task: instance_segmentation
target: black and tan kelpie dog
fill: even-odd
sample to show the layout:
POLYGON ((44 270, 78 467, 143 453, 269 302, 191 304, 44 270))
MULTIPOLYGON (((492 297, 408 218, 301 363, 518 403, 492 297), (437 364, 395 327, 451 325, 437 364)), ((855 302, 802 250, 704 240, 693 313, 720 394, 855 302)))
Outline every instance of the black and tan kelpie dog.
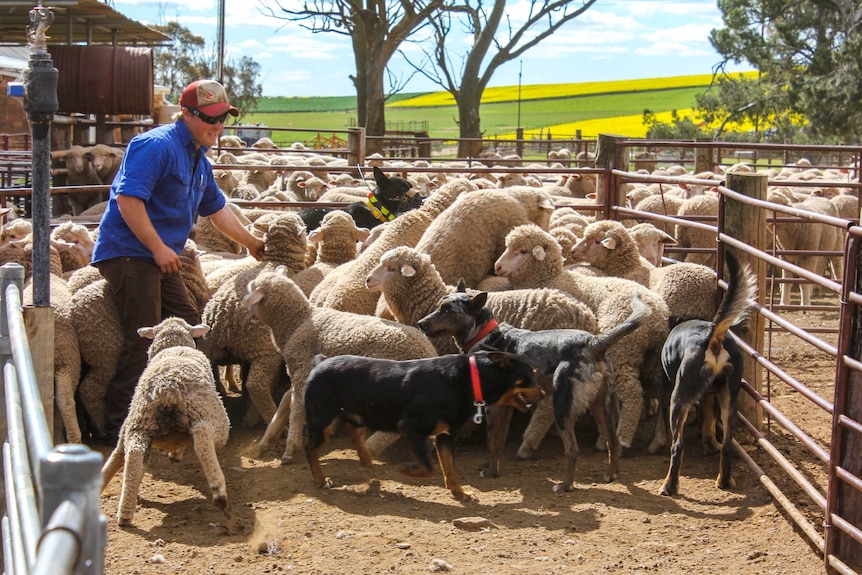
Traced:
POLYGON ((433 475, 427 442, 429 436, 433 441, 446 486, 458 501, 477 500, 474 495, 463 490, 455 475, 451 432, 456 431, 472 417, 481 419, 483 406, 507 404, 524 411, 545 395, 536 384, 532 366, 518 355, 487 350, 470 357, 454 354, 422 359, 400 361, 345 355, 328 358, 319 354, 306 381, 305 401, 306 421, 306 454, 315 484, 322 487, 332 487, 332 480, 324 475, 319 459, 319 450, 328 439, 337 420, 342 420, 363 464, 370 465, 371 455, 358 430, 363 427, 377 431, 399 432, 404 435, 415 463, 401 468, 406 475, 414 477, 429 477, 433 475))
MULTIPOLYGON (((615 432, 616 426, 609 410, 609 396, 613 383, 612 369, 606 357, 606 350, 621 338, 635 330, 651 311, 636 295, 632 300, 630 317, 606 333, 595 335, 583 330, 561 329, 532 331, 515 328, 505 323, 499 324, 494 320, 492 312, 486 307, 487 293, 479 292, 475 295, 467 294, 463 282, 459 282, 457 291, 443 297, 435 311, 418 322, 419 328, 429 336, 452 335, 463 352, 470 353, 484 345, 517 354, 530 360, 540 375, 552 378, 555 423, 563 442, 568 465, 563 482, 553 487, 556 492, 574 490, 574 473, 579 450, 574 431, 575 419, 589 408, 601 432, 607 438, 609 467, 604 479, 611 482, 619 476, 620 445, 615 432)), ((505 432, 496 434, 505 442, 505 432)), ((491 451, 500 450, 502 446, 492 446, 491 451)))
MULTIPOLYGON (((377 187, 370 191, 366 200, 354 202, 343 208, 338 208, 350 214, 358 227, 371 228, 393 219, 402 213, 421 206, 422 197, 412 191, 412 185, 408 180, 395 176, 389 177, 376 166, 372 170, 377 187)), ((298 212, 309 231, 318 228, 325 214, 336 208, 306 208, 298 212)))
POLYGON ((679 324, 671 330, 662 350, 663 386, 659 417, 666 427, 657 429, 656 438, 649 450, 655 453, 667 439, 669 430, 671 442, 669 470, 660 491, 660 495, 675 495, 678 491, 680 469, 683 457, 683 434, 687 417, 691 408, 699 402, 703 418, 701 424, 701 438, 704 450, 708 454, 720 451, 719 472, 716 481, 716 488, 727 489, 735 486, 731 474, 731 459, 733 432, 737 415, 737 396, 740 388, 743 365, 742 354, 732 337, 726 337, 729 329, 743 320, 747 313, 750 299, 755 295, 756 278, 747 266, 742 266, 729 252, 726 257, 729 270, 728 289, 713 321, 691 320, 679 324), (720 445, 716 438, 716 402, 721 412, 722 441, 720 445))

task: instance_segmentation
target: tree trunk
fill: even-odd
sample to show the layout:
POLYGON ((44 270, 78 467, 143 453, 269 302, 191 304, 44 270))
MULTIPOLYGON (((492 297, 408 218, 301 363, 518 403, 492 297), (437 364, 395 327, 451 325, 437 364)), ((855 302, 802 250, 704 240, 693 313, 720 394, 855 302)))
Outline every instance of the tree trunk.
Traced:
POLYGON ((479 109, 482 91, 477 84, 465 80, 456 99, 459 111, 459 137, 458 158, 477 158, 482 150, 482 135, 479 109))
POLYGON ((365 118, 366 138, 371 137, 371 139, 367 139, 366 150, 367 154, 376 153, 383 153, 383 143, 381 138, 385 135, 385 113, 384 109, 385 101, 383 81, 385 62, 380 62, 383 58, 378 47, 378 51, 370 54, 368 60, 371 65, 367 68, 366 79, 366 104, 365 108, 366 114, 365 118))

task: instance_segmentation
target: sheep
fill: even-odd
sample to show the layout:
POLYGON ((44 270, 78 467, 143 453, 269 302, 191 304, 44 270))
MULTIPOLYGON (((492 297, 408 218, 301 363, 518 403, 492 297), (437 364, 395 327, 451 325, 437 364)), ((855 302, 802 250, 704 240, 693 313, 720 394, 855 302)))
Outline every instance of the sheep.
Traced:
POLYGON ((569 166, 571 162, 572 156, 571 150, 567 148, 563 147, 558 150, 550 150, 547 154, 547 159, 549 164, 556 162, 558 162, 565 167, 569 166))
POLYGON ((29 220, 18 218, 4 224, 0 230, 0 245, 2 245, 14 241, 18 241, 24 239, 32 233, 32 222, 29 220))
MULTIPOLYGON (((123 336, 122 325, 106 280, 99 279, 72 293, 71 321, 78 338, 82 365, 87 367, 78 387, 79 398, 93 428, 99 433, 105 430, 105 393, 121 357, 123 336)), ((182 262, 180 272, 195 309, 200 313, 203 309, 209 296, 205 286, 205 279, 198 260, 196 246, 193 241, 188 241, 179 255, 182 262)))
POLYGON ((621 445, 626 449, 631 446, 642 411, 644 387, 641 383, 641 373, 649 391, 657 391, 660 380, 658 355, 668 332, 668 307, 661 297, 635 282, 619 278, 594 277, 564 270, 560 246, 552 236, 538 226, 530 224, 516 227, 507 235, 505 252, 499 257, 495 265, 497 275, 507 278, 514 289, 544 287, 560 289, 587 305, 595 315, 599 331, 603 332, 622 322, 630 313, 632 297, 637 293, 652 312, 635 332, 625 337, 608 351, 608 356, 614 366, 616 381, 615 395, 620 403, 620 417, 617 430, 621 445))
MULTIPOLYGON (((685 201, 684 199, 672 196, 667 196, 663 194, 654 194, 645 198, 636 204, 634 209, 641 212, 650 213, 666 216, 676 216, 685 201)), ((645 221, 654 222, 655 226, 669 234, 675 234, 674 224, 662 222, 657 220, 645 219, 645 221)))
POLYGON ((118 443, 102 467, 102 492, 119 470, 123 467, 123 485, 118 507, 118 523, 123 526, 132 524, 139 490, 144 471, 144 462, 151 448, 165 449, 172 460, 179 460, 185 447, 192 445, 211 490, 214 504, 230 519, 230 513, 225 479, 216 452, 228 442, 230 423, 223 404, 217 392, 209 362, 205 355, 195 348, 195 339, 205 334, 209 327, 202 324, 192 326, 179 318, 173 317, 164 320, 156 326, 139 328, 138 335, 152 339, 148 352, 148 363, 138 382, 130 404, 129 413, 120 429, 118 443))
POLYGON ((110 147, 104 144, 96 144, 89 149, 88 154, 89 159, 100 181, 104 185, 111 185, 120 168, 124 154, 124 149, 110 147))
POLYGON ((309 201, 315 201, 325 194, 329 187, 328 183, 315 175, 302 181, 296 183, 296 187, 301 191, 301 194, 297 194, 297 198, 309 201))
POLYGON ((635 225, 628 229, 629 234, 635 242, 640 255, 655 267, 661 267, 663 262, 664 247, 667 245, 676 245, 676 241, 674 237, 658 228, 650 222, 643 222, 635 225))
POLYGON ((70 292, 74 294, 74 293, 95 282, 103 279, 98 269, 93 266, 87 265, 72 272, 66 280, 70 292))
POLYGON ((249 314, 271 329, 272 339, 280 352, 292 382, 291 388, 282 399, 275 417, 270 420, 265 433, 257 447, 259 453, 268 447, 277 435, 281 433, 289 416, 288 435, 281 463, 291 463, 295 454, 301 449, 304 420, 304 383, 312 367, 315 354, 321 353, 329 357, 345 354, 400 360, 437 356, 436 350, 429 340, 417 328, 390 321, 312 305, 295 283, 288 278, 283 267, 275 270, 262 272, 250 282, 242 304, 249 314))
POLYGON ((554 193, 563 197, 580 198, 588 198, 591 194, 595 194, 597 190, 596 185, 596 178, 595 174, 583 174, 571 173, 561 177, 556 186, 554 193))
POLYGON ((239 180, 234 174, 232 170, 218 169, 212 171, 218 188, 227 196, 231 198, 234 191, 239 184, 239 180))
MULTIPOLYGON (((379 265, 366 278, 366 286, 369 290, 380 293, 396 321, 408 325, 417 325, 418 321, 435 310, 442 297, 455 291, 455 287, 446 285, 427 255, 405 246, 390 249, 381 256, 379 265)), ((499 322, 505 322, 519 328, 532 330, 549 329, 580 329, 597 334, 597 322, 594 314, 585 304, 558 290, 550 289, 522 289, 489 293, 486 304, 499 322)), ((538 404, 517 453, 517 458, 526 459, 532 456, 553 422, 552 405, 549 397, 538 404)), ((459 351, 452 337, 430 339, 440 355, 459 351)), ((493 452, 488 474, 497 474, 500 468, 493 452)), ((546 391, 550 391, 550 381, 544 385, 546 391)))
MULTIPOLYGON (((73 145, 69 149, 52 153, 52 158, 64 162, 66 169, 66 184, 70 186, 87 186, 102 185, 102 182, 96 170, 93 166, 89 152, 90 148, 77 145, 73 145)), ((63 200, 67 203, 72 215, 77 215, 87 208, 100 200, 102 195, 100 192, 71 192, 63 196, 63 200)))
MULTIPOLYGON (((775 239, 780 249, 790 251, 798 250, 811 251, 837 251, 842 249, 842 229, 826 224, 815 222, 778 222, 769 230, 774 232, 775 239)), ((830 256, 809 255, 784 255, 783 259, 815 274, 823 275, 830 256)), ((839 218, 837 209, 833 203, 824 198, 812 196, 802 201, 790 205, 794 208, 839 218)), ((802 306, 811 306, 812 284, 802 282, 799 286, 802 306)), ((780 283, 780 302, 781 306, 790 305, 791 293, 791 285, 787 283, 780 283)), ((782 277, 787 278, 794 274, 786 270, 782 270, 782 277)))
POLYGON ((296 274, 293 279, 307 297, 318 283, 336 267, 356 258, 358 243, 366 240, 369 234, 369 230, 365 228, 357 228, 353 219, 346 212, 334 211, 325 215, 319 228, 308 235, 308 241, 316 246, 316 255, 314 263, 296 274))
MULTIPOLYGON (((717 249, 717 232, 699 229, 678 224, 674 234, 679 247, 690 248, 708 248, 712 250, 717 249)), ((690 198, 683 201, 677 213, 678 217, 682 218, 690 216, 708 216, 718 218, 718 196, 709 193, 703 195, 690 198)), ((685 262, 696 263, 715 268, 716 256, 714 252, 709 253, 687 253, 684 259, 685 262)), ((700 224, 709 224, 710 222, 701 221, 700 224)))
POLYGON ((86 266, 90 263, 95 242, 85 226, 72 222, 65 222, 51 231, 51 239, 55 242, 63 242, 63 249, 58 249, 61 259, 63 272, 70 272, 86 266))
MULTIPOLYGON (((202 322, 212 327, 199 343, 199 347, 215 366, 238 364, 248 368, 244 386, 253 407, 265 421, 269 421, 277 411, 272 395, 282 372, 282 358, 274 344, 267 326, 245 314, 240 304, 249 282, 259 274, 283 264, 293 275, 304 268, 307 238, 304 224, 295 212, 283 212, 268 222, 264 238, 265 250, 262 260, 228 279, 213 293, 202 312, 202 322)), ((246 419, 247 426, 252 420, 246 419)))
POLYGON ((415 246, 433 222, 465 192, 474 189, 468 180, 461 178, 452 180, 436 191, 417 209, 409 211, 386 224, 385 228, 378 238, 353 261, 344 264, 329 274, 314 289, 308 298, 314 305, 369 315, 374 314, 379 296, 366 290, 364 286, 367 275, 379 262, 380 256, 387 250, 400 245, 415 246))
POLYGON ((546 230, 554 206, 548 194, 537 188, 520 186, 499 190, 493 190, 464 194, 434 220, 416 245, 417 251, 428 254, 446 284, 454 285, 462 278, 468 287, 474 287, 493 270, 494 261, 505 249, 505 234, 519 224, 534 223, 546 230))
POLYGON ((596 154, 588 151, 580 151, 576 156, 576 163, 577 167, 582 168, 595 168, 596 154))
MULTIPOLYGON (((244 252, 243 245, 229 238, 220 231, 212 222, 211 217, 198 217, 194 225, 191 236, 199 249, 210 252, 220 252, 232 254, 239 254, 244 252)), ((228 202, 226 205, 235 215, 242 225, 249 226, 252 222, 243 214, 241 209, 234 203, 228 202)))
POLYGON ((632 280, 650 289, 662 297, 667 304, 670 317, 676 320, 700 319, 711 320, 716 313, 716 274, 711 268, 694 263, 679 263, 664 267, 656 267, 641 257, 636 244, 626 228, 619 222, 611 220, 601 220, 586 227, 583 238, 571 249, 574 260, 585 262, 602 271, 605 275, 632 280))

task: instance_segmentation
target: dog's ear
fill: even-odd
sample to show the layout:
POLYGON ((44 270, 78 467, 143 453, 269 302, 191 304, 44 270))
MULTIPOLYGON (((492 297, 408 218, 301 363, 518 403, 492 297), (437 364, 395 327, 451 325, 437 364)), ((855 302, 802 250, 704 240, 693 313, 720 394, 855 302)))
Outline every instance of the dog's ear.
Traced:
POLYGON ((464 278, 460 278, 458 283, 457 286, 457 292, 460 293, 466 293, 466 284, 464 278))
POLYGON ((480 350, 482 350, 490 352, 501 352, 502 350, 486 343, 481 343, 479 347, 480 350))
POLYGON ((477 315, 484 308, 487 301, 488 293, 486 292, 480 292, 470 299, 470 311, 472 315, 477 315))
POLYGON ((373 172, 374 178, 377 185, 381 189, 386 187, 389 181, 389 179, 385 174, 378 166, 373 166, 373 172))

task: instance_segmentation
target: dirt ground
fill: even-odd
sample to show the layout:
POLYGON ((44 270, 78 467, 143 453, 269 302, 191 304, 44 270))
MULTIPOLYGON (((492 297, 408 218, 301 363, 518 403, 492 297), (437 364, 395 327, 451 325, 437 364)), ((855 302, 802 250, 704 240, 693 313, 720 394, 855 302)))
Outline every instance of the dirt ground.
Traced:
MULTIPOLYGON (((163 453, 152 453, 141 488, 133 527, 119 528, 115 519, 122 480, 116 476, 103 495, 103 511, 109 520, 106 572, 113 575, 186 573, 247 575, 272 573, 351 574, 450 572, 468 574, 525 574, 602 573, 639 574, 718 573, 788 575, 825 573, 822 556, 791 522, 746 464, 734 459, 735 488, 726 492, 714 488, 718 457, 702 455, 696 426, 688 426, 679 496, 668 498, 657 494, 667 470, 668 456, 647 453, 653 421, 643 421, 635 444, 622 462, 621 479, 606 485, 601 479, 606 456, 594 450, 595 430, 588 416, 579 426, 579 439, 583 452, 576 475, 576 491, 559 495, 551 490, 565 470, 560 439, 549 435, 532 462, 512 460, 526 417, 515 420, 500 478, 480 478, 477 470, 487 454, 481 432, 457 446, 455 463, 461 483, 476 493, 479 503, 460 504, 443 486, 442 475, 420 480, 407 477, 398 472, 398 464, 409 459, 401 443, 394 445, 370 469, 360 465, 346 438, 334 438, 324 459, 324 468, 338 486, 331 490, 315 489, 305 460, 289 466, 279 465, 281 445, 259 460, 246 456, 263 431, 234 428, 229 444, 220 454, 234 518, 233 532, 226 532, 224 515, 211 504, 209 491, 191 450, 182 463, 171 463, 163 453)), ((784 335, 772 341, 776 362, 830 400, 834 360, 784 335)), ((769 382, 770 398, 819 441, 829 441, 829 420, 784 384, 769 382)), ((800 460, 805 474, 823 488, 824 479, 818 465, 775 425, 767 434, 788 457, 800 460)), ((745 449, 779 484, 781 475, 760 448, 746 444, 745 449)), ((816 526, 823 522, 815 505, 801 496, 794 498, 816 526)), ((811 314, 804 321, 833 326, 834 314, 811 314)), ((799 490, 787 487, 792 499, 799 490)))

